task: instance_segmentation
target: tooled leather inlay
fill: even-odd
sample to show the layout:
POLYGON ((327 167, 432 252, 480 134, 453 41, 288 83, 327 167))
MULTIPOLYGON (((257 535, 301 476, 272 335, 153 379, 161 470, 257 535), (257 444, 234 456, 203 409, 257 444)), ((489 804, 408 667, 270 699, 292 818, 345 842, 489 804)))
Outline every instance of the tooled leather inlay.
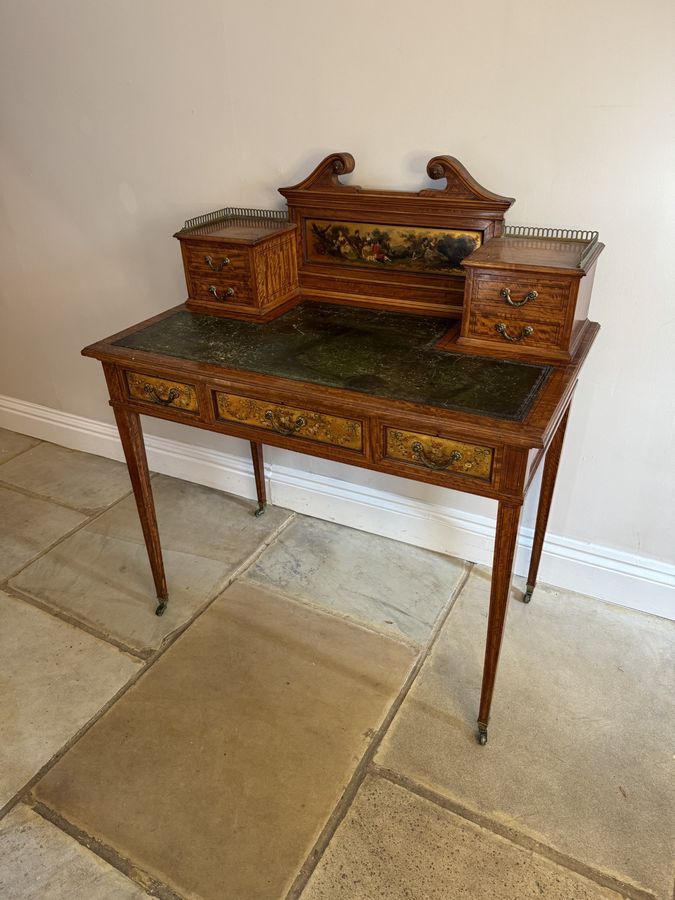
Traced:
POLYGON ((545 366, 454 353, 434 348, 451 323, 444 319, 308 302, 267 323, 256 323, 179 311, 121 339, 115 345, 216 365, 231 370, 248 371, 398 400, 518 421, 523 420, 551 370, 545 366))

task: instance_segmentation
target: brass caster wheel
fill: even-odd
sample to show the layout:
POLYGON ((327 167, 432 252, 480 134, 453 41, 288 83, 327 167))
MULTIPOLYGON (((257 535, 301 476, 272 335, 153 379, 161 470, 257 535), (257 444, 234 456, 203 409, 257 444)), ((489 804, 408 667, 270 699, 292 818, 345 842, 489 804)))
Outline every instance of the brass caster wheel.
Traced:
POLYGON ((479 725, 478 730, 478 736, 477 734, 479 745, 483 746, 487 744, 488 735, 486 726, 479 725))
POLYGON ((253 514, 258 518, 263 515, 265 511, 265 504, 260 504, 253 514))
POLYGON ((158 616, 162 616, 167 608, 168 600, 160 600, 156 608, 155 613, 158 616))
POLYGON ((523 597, 523 603, 528 604, 531 600, 534 589, 534 585, 527 585, 526 590, 523 597))

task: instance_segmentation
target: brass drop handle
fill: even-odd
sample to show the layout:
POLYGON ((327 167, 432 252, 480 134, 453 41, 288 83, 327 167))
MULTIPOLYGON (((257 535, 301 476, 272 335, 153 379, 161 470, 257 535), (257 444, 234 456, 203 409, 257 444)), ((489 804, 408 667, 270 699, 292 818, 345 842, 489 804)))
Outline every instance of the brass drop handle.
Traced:
POLYGON ((210 285, 208 290, 217 300, 221 301, 228 297, 234 296, 235 292, 234 288, 229 287, 219 296, 216 285, 210 285))
POLYGON ((142 388, 151 400, 165 406, 168 406, 180 397, 180 391, 175 388, 171 388, 165 398, 161 397, 154 386, 146 382, 142 388))
POLYGON ((453 463, 462 459, 462 453, 457 450, 453 450, 447 459, 441 462, 436 462, 428 457, 424 448, 421 442, 417 441, 411 444, 411 449, 416 459, 426 467, 434 471, 440 471, 448 469, 453 463))
POLYGON ((270 408, 264 414, 264 418, 271 423, 273 430, 282 435, 286 436, 291 435, 297 432, 307 423, 303 416, 298 416, 293 423, 289 423, 285 422, 278 417, 270 408))
POLYGON ((517 343, 530 336, 534 333, 534 328, 531 326, 524 326, 521 330, 520 334, 516 336, 509 334, 507 326, 505 323, 499 323, 495 326, 497 331, 507 340, 511 342, 517 343))
POLYGON ((538 296, 538 292, 536 290, 532 290, 527 293, 521 301, 514 301, 511 297, 510 288, 502 288, 500 291, 500 295, 507 303, 513 307, 520 307, 531 301, 535 300, 538 296))
POLYGON ((224 257, 219 265, 214 265, 213 258, 209 255, 205 255, 204 258, 205 263, 215 272, 220 272, 226 266, 230 265, 231 261, 228 257, 224 257))

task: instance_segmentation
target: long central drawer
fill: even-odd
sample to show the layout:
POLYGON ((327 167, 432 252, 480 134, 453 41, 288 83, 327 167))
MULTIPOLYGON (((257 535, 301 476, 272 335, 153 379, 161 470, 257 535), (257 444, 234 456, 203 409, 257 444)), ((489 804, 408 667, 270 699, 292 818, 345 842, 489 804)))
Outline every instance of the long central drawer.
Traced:
POLYGON ((285 437, 293 436, 358 451, 363 451, 363 427, 360 421, 239 395, 227 392, 215 391, 217 414, 220 419, 274 432, 285 437))

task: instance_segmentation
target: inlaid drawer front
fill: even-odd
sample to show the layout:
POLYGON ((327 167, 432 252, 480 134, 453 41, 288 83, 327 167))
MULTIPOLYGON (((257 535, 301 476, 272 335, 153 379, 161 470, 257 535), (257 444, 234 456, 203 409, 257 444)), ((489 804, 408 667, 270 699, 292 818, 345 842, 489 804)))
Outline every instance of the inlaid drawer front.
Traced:
POLYGON ((559 282, 547 281, 535 278, 510 278, 505 272, 504 275, 489 275, 483 274, 475 276, 475 285, 473 293, 472 304, 479 304, 484 311, 507 312, 519 309, 533 316, 544 317, 551 315, 560 318, 565 312, 570 292, 570 282, 559 282))
POLYGON ((126 378, 130 397, 160 406, 168 407, 185 410, 191 412, 199 412, 196 388, 192 385, 132 372, 126 372, 126 378))
POLYGON ((563 323, 554 321, 544 321, 531 318, 525 314, 521 317, 500 316, 492 313, 483 313, 482 308, 471 310, 469 322, 469 336, 488 340, 508 346, 518 345, 523 348, 535 347, 540 348, 558 348, 561 344, 563 332, 563 323))
POLYGON ((218 244, 204 242, 199 244, 185 243, 185 254, 189 268, 196 274, 207 276, 215 274, 224 276, 237 280, 248 277, 249 269, 248 253, 244 251, 217 245, 218 244))
POLYGON ((491 477, 494 449, 487 447, 471 444, 455 440, 396 429, 385 428, 385 453, 388 458, 410 462, 435 472, 445 472, 469 476, 489 481, 491 477))
POLYGON ((362 423, 358 421, 278 404, 228 393, 215 392, 218 414, 221 419, 265 429, 286 436, 295 436, 354 450, 361 450, 363 445, 362 423))
POLYGON ((226 305, 253 305, 253 295, 248 283, 232 281, 227 277, 215 276, 209 277, 191 277, 192 291, 190 296, 201 301, 226 305))

